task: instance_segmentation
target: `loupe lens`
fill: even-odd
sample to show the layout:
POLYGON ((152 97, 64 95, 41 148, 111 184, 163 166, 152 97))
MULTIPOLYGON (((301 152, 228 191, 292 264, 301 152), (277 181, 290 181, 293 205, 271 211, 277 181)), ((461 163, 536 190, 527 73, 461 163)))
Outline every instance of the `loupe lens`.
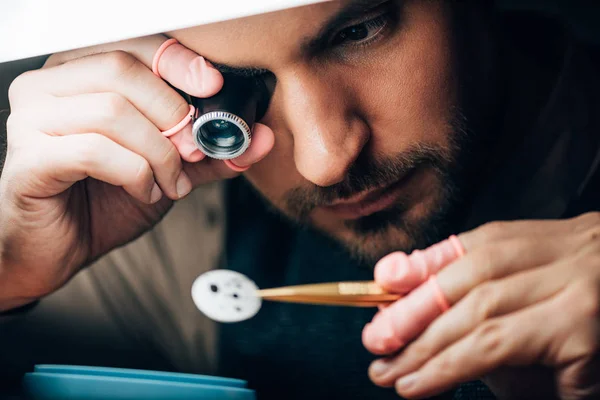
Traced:
POLYGON ((244 137, 242 132, 239 128, 227 121, 223 120, 214 120, 207 123, 200 128, 200 134, 205 145, 208 145, 215 148, 228 149, 233 149, 238 147, 243 143, 244 137))
POLYGON ((235 158, 243 153, 249 145, 251 137, 251 133, 249 128, 245 122, 235 115, 225 112, 213 112, 202 116, 196 123, 194 139, 198 147, 206 154, 214 158, 221 159, 235 158))
POLYGON ((224 82, 221 90, 214 96, 207 98, 192 98, 192 104, 197 108, 193 128, 193 138, 198 148, 209 157, 223 160, 236 158, 243 154, 249 147, 251 139, 251 127, 266 114, 270 99, 270 93, 265 77, 246 77, 227 73, 223 73, 224 82))

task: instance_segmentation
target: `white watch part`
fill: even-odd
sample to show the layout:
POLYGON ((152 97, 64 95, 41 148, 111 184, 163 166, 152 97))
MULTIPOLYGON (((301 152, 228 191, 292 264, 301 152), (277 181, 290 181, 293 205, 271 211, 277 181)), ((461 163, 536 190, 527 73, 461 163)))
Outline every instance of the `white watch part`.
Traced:
POLYGON ((254 282, 239 272, 222 269, 207 272, 199 276, 193 283, 191 292, 193 300, 197 308, 209 318, 215 321, 228 323, 239 322, 249 319, 255 316, 261 308, 262 302, 261 298, 256 295, 258 288, 254 282))

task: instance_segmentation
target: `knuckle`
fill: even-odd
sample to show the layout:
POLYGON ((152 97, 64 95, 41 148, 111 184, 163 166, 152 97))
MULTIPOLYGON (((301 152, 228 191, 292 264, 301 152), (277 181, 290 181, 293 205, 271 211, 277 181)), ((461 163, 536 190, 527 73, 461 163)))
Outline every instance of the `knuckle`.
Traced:
POLYGON ((483 225, 479 229, 479 234, 483 236, 483 241, 489 241, 497 238, 502 237, 504 231, 506 230, 507 222, 495 221, 493 222, 489 222, 483 225))
POLYGON ((153 180, 153 173, 152 169, 150 165, 144 158, 140 157, 138 163, 137 172, 133 175, 131 184, 136 185, 146 186, 150 182, 153 180))
POLYGON ((584 234, 584 239, 587 244, 596 245, 596 246, 600 244, 600 223, 596 224, 594 224, 587 229, 586 230, 584 234))
POLYGON ((416 355, 422 360, 431 358, 434 354, 434 346, 426 340, 418 340, 409 345, 409 347, 412 354, 416 355))
POLYGON ((14 146, 15 139, 18 135, 20 128, 21 123, 21 119, 16 112, 12 112, 8 117, 6 121, 6 128, 7 146, 10 151, 11 146, 14 146))
POLYGON ((9 131, 13 131, 17 129, 19 120, 18 115, 17 113, 13 111, 8 116, 5 123, 7 132, 9 131))
POLYGON ((171 110, 169 118, 177 121, 174 123, 178 123, 185 117, 189 110, 189 106, 187 102, 185 102, 183 98, 179 98, 175 97, 173 100, 169 100, 167 104, 167 110, 171 110))
MULTIPOLYGON (((79 141, 74 152, 76 155, 78 163, 86 170, 92 168, 98 161, 98 156, 106 154, 105 147, 106 149, 106 138, 98 134, 90 134, 85 136, 87 140, 79 141)), ((63 139, 62 137, 57 139, 63 139)))
POLYGON ((116 78, 120 78, 127 75, 138 66, 138 61, 135 57, 128 53, 124 51, 120 50, 116 50, 111 52, 105 53, 103 56, 103 64, 107 71, 112 77, 116 78))
POLYGON ((473 253, 473 261, 470 265, 471 273, 474 278, 475 284, 488 281, 494 277, 494 273, 493 269, 496 256, 500 250, 497 245, 493 244, 484 246, 473 253))
POLYGON ((169 140, 164 148, 159 167, 173 169, 173 172, 178 174, 181 167, 181 160, 180 155, 176 147, 172 144, 169 140))
POLYGON ((128 109, 130 105, 128 100, 122 95, 118 93, 111 92, 102 94, 102 98, 101 117, 104 120, 111 121, 117 118, 124 113, 128 109))
POLYGON ((487 355, 492 359, 497 359, 501 354, 506 338, 504 334, 504 325, 499 320, 487 320, 480 325, 475 331, 474 334, 476 351, 487 355))
POLYGON ((10 112, 7 116, 0 116, 4 118, 4 127, 7 151, 14 150, 18 147, 22 147, 31 142, 34 142, 33 138, 40 133, 36 126, 37 121, 31 118, 31 112, 25 109, 17 108, 10 112))
POLYGON ((460 364, 455 355, 449 352, 441 356, 437 359, 433 365, 435 371, 434 373, 440 376, 445 377, 449 376, 453 373, 451 372, 456 370, 458 364, 460 364))
POLYGON ((41 160, 44 160, 44 153, 40 146, 29 146, 25 151, 21 151, 8 153, 4 167, 1 174, 2 179, 5 183, 6 187, 11 189, 10 191, 16 192, 18 187, 22 187, 23 183, 29 180, 39 172, 41 160))
POLYGON ((586 231, 591 227, 600 226, 600 212, 589 212, 572 218, 572 219, 568 220, 572 228, 573 232, 582 232, 586 231))
POLYGON ((21 74, 14 79, 10 84, 8 90, 8 95, 9 103, 12 105, 16 104, 23 94, 28 90, 30 78, 35 72, 33 71, 28 71, 21 74))
POLYGON ((596 211, 592 212, 589 212, 581 215, 580 218, 591 224, 600 225, 600 212, 596 211))
POLYGON ((493 316, 494 316, 498 307, 498 291, 494 283, 487 282, 479 286, 472 291, 470 300, 474 315, 477 321, 484 321, 493 316))
POLYGON ((598 292, 598 287, 597 282, 592 282, 587 280, 576 283, 574 294, 567 299, 569 309, 579 309, 581 317, 582 317, 586 320, 592 319, 596 320, 600 314, 600 295, 598 292))

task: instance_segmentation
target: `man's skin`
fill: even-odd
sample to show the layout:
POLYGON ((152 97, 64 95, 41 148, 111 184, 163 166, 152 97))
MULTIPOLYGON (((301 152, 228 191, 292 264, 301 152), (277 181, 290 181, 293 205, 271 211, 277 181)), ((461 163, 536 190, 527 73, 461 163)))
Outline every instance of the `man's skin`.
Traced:
MULTIPOLYGON (((503 70, 498 54, 505 49, 495 30, 495 22, 484 1, 454 5, 441 1, 344 1, 305 7, 233 21, 167 33, 221 69, 275 75, 277 82, 268 113, 256 128, 252 148, 235 163, 251 167, 244 175, 269 203, 292 220, 318 229, 344 244, 352 255, 371 265, 390 253, 426 248, 453 233, 478 183, 479 173, 494 156, 493 145, 499 135, 498 126, 512 94, 504 90, 542 76, 526 74, 519 79, 503 70)), ((104 48, 129 53, 97 54, 99 49, 59 54, 49 59, 43 70, 22 76, 11 88, 8 155, 0 184, 2 199, 0 281, 0 305, 3 310, 23 305, 61 287, 83 266, 154 226, 176 200, 203 183, 236 175, 216 160, 203 160, 183 132, 169 141, 159 135, 185 117, 187 104, 147 69, 162 37, 104 48), (85 97, 89 110, 110 109, 114 115, 82 114, 75 122, 56 112, 75 96, 120 91, 118 98, 85 97), (32 107, 46 110, 47 119, 42 114, 34 127, 27 118, 32 107), (104 69, 112 68, 106 82, 89 82, 104 69), (64 86, 57 84, 80 74, 80 85, 64 86), (46 254, 44 266, 30 254, 46 254), (126 131, 144 131, 138 137, 126 136, 126 131), (99 154, 115 154, 110 161, 99 154)), ((383 386, 397 385, 400 395, 415 397, 433 395, 458 382, 483 376, 503 366, 542 364, 557 371, 561 396, 591 392, 597 382, 587 374, 596 363, 598 316, 594 301, 575 302, 572 293, 595 299, 599 292, 598 272, 597 214, 575 220, 551 222, 528 221, 515 225, 488 226, 459 236, 468 254, 439 273, 439 285, 453 306, 482 293, 474 290, 489 281, 532 270, 540 287, 549 288, 519 305, 498 300, 477 318, 458 307, 453 316, 462 328, 458 335, 447 314, 412 330, 392 322, 418 312, 410 308, 411 296, 380 313, 364 331, 364 344, 373 354, 394 356, 405 344, 390 339, 414 340, 418 349, 401 354, 387 375, 371 371, 372 381, 383 386), (525 316, 508 318, 506 324, 523 328, 523 337, 532 338, 522 320, 540 320, 565 304, 582 310, 571 314, 550 339, 540 338, 524 357, 524 345, 517 341, 483 365, 460 357, 479 337, 492 343, 509 329, 491 329, 490 319, 524 309, 525 316), (423 385, 402 386, 398 379, 423 367, 427 375, 423 385), (455 369, 453 359, 472 366, 438 380, 440 370, 455 369), (507 253, 491 259, 489 251, 498 252, 499 243, 507 244, 507 253), (473 277, 474 265, 486 265, 487 275, 473 277), (556 263, 564 275, 538 269, 556 263), (579 268, 563 271, 576 254, 579 268), (427 364, 419 354, 428 354, 435 362, 427 364), (531 238, 548 232, 547 242, 531 238), (545 305, 544 301, 554 294, 560 299, 545 305), (456 342, 455 353, 441 352, 456 342), (540 302, 539 313, 526 308, 540 302), (554 252, 557 240, 567 244, 554 252), (439 337, 453 338, 441 344, 439 337), (524 251, 532 257, 519 258, 524 251)), ((202 98, 220 90, 219 74, 201 59, 179 46, 167 49, 161 75, 179 89, 202 98)), ((378 264, 377 282, 393 291, 400 273, 390 262, 378 264)), ((514 291, 510 298, 525 298, 514 291)))

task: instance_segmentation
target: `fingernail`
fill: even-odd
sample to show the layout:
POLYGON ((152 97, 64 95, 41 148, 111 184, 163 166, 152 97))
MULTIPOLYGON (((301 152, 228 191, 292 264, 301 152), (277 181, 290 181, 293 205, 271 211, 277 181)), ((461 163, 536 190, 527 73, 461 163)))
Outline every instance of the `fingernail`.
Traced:
POLYGON ((191 72, 190 77, 190 84, 197 90, 202 93, 204 89, 204 81, 206 78, 206 69, 207 67, 205 59, 200 56, 193 59, 190 63, 190 68, 191 72))
POLYGON ((363 342, 368 350, 375 354, 382 355, 397 351, 404 346, 403 340, 398 336, 394 330, 390 316, 385 314, 384 312, 380 312, 373 320, 373 321, 364 328, 363 335, 363 342))
POLYGON ((409 292, 417 286, 423 281, 421 271, 411 265, 411 261, 405 253, 398 252, 385 257, 376 265, 374 273, 376 282, 379 284, 396 292, 409 292))
POLYGON ((384 350, 383 343, 379 338, 375 329, 373 329, 373 323, 368 323, 364 328, 362 332, 362 340, 363 344, 367 349, 369 351, 373 353, 379 354, 383 354, 384 350))
POLYGON ((389 365, 387 361, 383 360, 377 360, 371 364, 371 374, 378 377, 384 374, 388 371, 389 367, 389 365))
POLYGON ((153 204, 157 202, 162 198, 163 194, 160 188, 157 183, 154 183, 154 185, 151 191, 150 200, 151 203, 153 204))
POLYGON ((191 192, 192 186, 190 179, 184 171, 182 171, 178 178, 176 185, 177 194, 179 198, 182 198, 191 192))
POLYGON ((396 385, 396 389, 399 391, 405 391, 411 389, 416 383, 418 379, 418 373, 413 373, 397 380, 396 385))
POLYGON ((403 262, 407 257, 405 253, 398 252, 389 255, 378 262, 375 268, 375 277, 377 281, 384 282, 389 282, 394 280, 401 279, 407 272, 405 266, 403 262))

